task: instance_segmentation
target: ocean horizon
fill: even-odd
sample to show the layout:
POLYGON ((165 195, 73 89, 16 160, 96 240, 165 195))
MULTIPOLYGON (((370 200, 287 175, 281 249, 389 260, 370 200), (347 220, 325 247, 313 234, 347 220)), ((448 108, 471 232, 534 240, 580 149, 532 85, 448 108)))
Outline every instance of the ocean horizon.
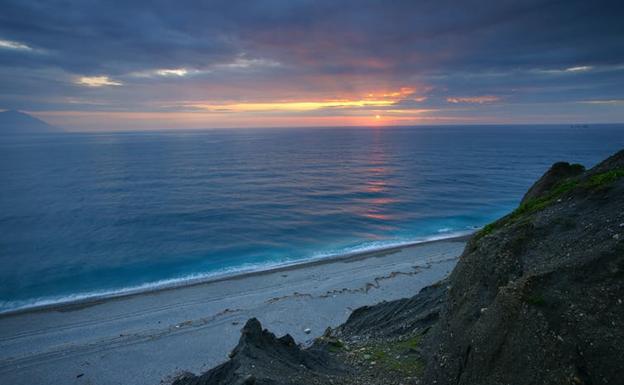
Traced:
POLYGON ((0 138, 0 283, 0 312, 91 298, 144 291, 216 277, 467 234, 514 209, 530 185, 555 161, 569 161, 591 167, 624 145, 624 124, 583 126, 557 125, 305 128, 293 130, 272 128, 193 131, 155 131, 116 133, 73 133, 7 136, 0 138))

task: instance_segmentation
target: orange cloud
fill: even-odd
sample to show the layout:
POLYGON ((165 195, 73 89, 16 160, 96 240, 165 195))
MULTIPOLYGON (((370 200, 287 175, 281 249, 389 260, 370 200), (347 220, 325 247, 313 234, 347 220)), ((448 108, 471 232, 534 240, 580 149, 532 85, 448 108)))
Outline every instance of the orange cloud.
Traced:
POLYGON ((397 99, 400 98, 404 98, 411 95, 415 93, 416 89, 411 87, 401 87, 400 89, 395 91, 391 91, 371 92, 366 95, 366 97, 371 98, 393 98, 397 99))
POLYGON ((223 112, 268 112, 281 111, 302 112, 330 108, 341 108, 378 107, 389 106, 393 104, 394 100, 372 100, 368 99, 358 100, 343 100, 298 101, 266 102, 253 102, 214 104, 216 103, 191 103, 184 106, 201 110, 223 112))
MULTIPOLYGON (((315 100, 296 100, 260 101, 230 102, 200 101, 189 101, 177 103, 177 106, 188 109, 202 110, 204 111, 241 113, 250 112, 302 112, 325 109, 352 109, 378 107, 389 107, 401 100, 406 98, 415 93, 415 88, 409 87, 402 87, 394 91, 387 91, 371 92, 367 93, 363 96, 348 96, 336 98, 315 100)), ((414 99, 420 101, 425 100, 425 97, 418 97, 414 99)))
POLYGON ((381 127, 395 125, 407 125, 429 123, 439 111, 434 109, 403 108, 398 102, 406 99, 425 100, 425 97, 415 97, 416 88, 402 87, 395 90, 384 90, 360 94, 346 95, 331 98, 281 99, 264 100, 259 97, 246 101, 222 100, 181 100, 154 103, 145 106, 148 111, 38 111, 38 115, 56 125, 71 130, 82 129, 93 130, 122 128, 139 130, 150 129, 193 128, 266 127, 340 126, 368 126, 381 127))

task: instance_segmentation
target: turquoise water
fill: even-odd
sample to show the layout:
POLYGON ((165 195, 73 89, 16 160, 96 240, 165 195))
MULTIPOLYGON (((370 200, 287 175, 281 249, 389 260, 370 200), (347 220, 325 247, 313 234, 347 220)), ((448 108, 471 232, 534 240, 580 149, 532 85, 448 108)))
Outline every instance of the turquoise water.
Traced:
POLYGON ((8 137, 0 138, 0 311, 93 296, 139 290, 213 276, 435 238, 452 236, 484 225, 515 207, 525 190, 556 160, 569 160, 590 166, 624 146, 624 126, 573 128, 566 126, 533 126, 220 130, 196 132, 73 134, 8 137))

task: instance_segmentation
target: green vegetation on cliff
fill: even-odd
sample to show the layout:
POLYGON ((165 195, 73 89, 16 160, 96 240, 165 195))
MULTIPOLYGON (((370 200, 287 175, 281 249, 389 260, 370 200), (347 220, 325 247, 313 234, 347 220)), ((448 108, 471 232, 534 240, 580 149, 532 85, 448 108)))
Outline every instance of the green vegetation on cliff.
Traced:
MULTIPOLYGON (((520 204, 513 212, 502 218, 492 223, 488 224, 474 236, 475 240, 479 239, 490 234, 495 230, 512 222, 518 221, 527 215, 529 215, 541 210, 561 200, 574 192, 579 193, 584 193, 607 188, 620 178, 624 176, 624 167, 595 174, 584 178, 578 177, 567 178, 557 183, 553 188, 543 195, 533 198, 528 199, 520 204)), ((569 167, 579 169, 580 165, 574 164, 569 167)))
POLYGON ((290 336, 279 338, 261 328, 257 320, 249 320, 229 361, 200 376, 186 376, 177 380, 174 385, 301 385, 342 384, 394 385, 403 384, 469 385, 477 384, 510 385, 572 384, 580 385, 621 383, 624 373, 624 249, 624 150, 590 170, 561 162, 554 165, 531 187, 516 210, 484 228, 472 238, 449 277, 409 298, 356 309, 344 325, 327 332, 306 350, 298 347, 290 336))

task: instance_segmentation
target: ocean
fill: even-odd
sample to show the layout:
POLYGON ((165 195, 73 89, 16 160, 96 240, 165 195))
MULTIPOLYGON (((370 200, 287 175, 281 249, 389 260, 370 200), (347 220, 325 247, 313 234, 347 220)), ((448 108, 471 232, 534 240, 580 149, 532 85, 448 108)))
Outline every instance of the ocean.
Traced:
POLYGON ((305 261, 459 235, 473 231, 515 208, 525 191, 554 161, 565 160, 590 166, 624 147, 624 124, 581 127, 543 125, 539 126, 464 126, 365 128, 245 129, 163 132, 28 135, 0 137, 0 312, 91 297, 115 295, 305 261))

